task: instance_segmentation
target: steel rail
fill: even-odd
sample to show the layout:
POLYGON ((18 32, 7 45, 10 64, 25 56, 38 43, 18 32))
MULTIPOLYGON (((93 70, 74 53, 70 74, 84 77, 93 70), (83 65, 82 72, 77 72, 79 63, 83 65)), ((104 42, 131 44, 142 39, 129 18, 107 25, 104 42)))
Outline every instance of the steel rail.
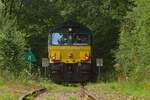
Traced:
POLYGON ((19 98, 18 100, 27 100, 27 98, 31 96, 31 97, 35 97, 34 98, 43 93, 47 91, 47 89, 45 88, 39 88, 41 89, 37 89, 29 92, 19 98))
POLYGON ((81 95, 80 93, 81 98, 84 97, 88 97, 88 100, 101 100, 96 97, 96 96, 89 92, 89 90, 88 90, 83 86, 81 86, 81 95))

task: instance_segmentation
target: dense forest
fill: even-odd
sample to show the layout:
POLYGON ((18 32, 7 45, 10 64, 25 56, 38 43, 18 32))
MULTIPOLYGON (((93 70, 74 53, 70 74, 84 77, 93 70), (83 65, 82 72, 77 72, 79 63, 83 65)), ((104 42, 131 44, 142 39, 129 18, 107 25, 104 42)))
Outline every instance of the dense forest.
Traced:
POLYGON ((95 56, 95 58, 104 58, 104 65, 102 69, 104 79, 114 79, 118 75, 122 76, 125 80, 144 81, 150 80, 150 44, 149 46, 150 40, 150 4, 150 0, 0 0, 0 71, 7 71, 17 76, 22 73, 23 70, 27 69, 26 64, 23 58, 29 47, 31 48, 37 59, 37 63, 33 68, 36 74, 37 70, 36 66, 40 66, 41 62, 41 58, 47 57, 47 37, 50 30, 51 30, 61 23, 67 20, 75 20, 88 27, 92 31, 95 56))

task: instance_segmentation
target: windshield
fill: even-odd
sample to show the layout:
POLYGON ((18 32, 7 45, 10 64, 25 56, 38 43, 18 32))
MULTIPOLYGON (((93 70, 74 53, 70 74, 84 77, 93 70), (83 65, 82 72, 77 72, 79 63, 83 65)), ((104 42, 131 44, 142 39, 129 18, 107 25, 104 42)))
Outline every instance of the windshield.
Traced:
POLYGON ((89 34, 68 34, 56 33, 52 33, 52 45, 88 45, 90 42, 90 38, 89 34))

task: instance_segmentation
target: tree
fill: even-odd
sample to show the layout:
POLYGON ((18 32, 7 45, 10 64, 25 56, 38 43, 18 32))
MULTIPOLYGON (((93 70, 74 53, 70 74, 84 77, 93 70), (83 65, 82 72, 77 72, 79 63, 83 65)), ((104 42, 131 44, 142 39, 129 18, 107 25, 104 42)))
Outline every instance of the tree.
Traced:
POLYGON ((126 15, 127 11, 131 11, 134 5, 134 2, 131 0, 125 0, 127 1, 121 0, 79 0, 81 1, 75 0, 71 0, 65 1, 61 0, 57 0, 56 4, 58 8, 62 9, 60 10, 60 14, 65 17, 63 18, 65 19, 69 19, 70 17, 73 19, 75 19, 81 23, 89 27, 92 31, 94 38, 94 45, 95 51, 94 49, 96 56, 94 57, 99 57, 104 58, 104 69, 105 71, 109 71, 113 69, 114 59, 114 55, 113 51, 118 48, 118 41, 121 23, 123 19, 124 16, 126 15))
POLYGON ((6 17, 6 19, 2 17, 0 19, 0 46, 1 44, 0 49, 0 69, 6 70, 16 74, 16 73, 18 74, 24 69, 23 56, 26 43, 25 38, 26 35, 23 33, 19 31, 18 32, 15 24, 15 20, 13 20, 9 19, 9 21, 6 17))
POLYGON ((116 56, 116 62, 117 60, 116 68, 118 72, 123 73, 123 74, 126 78, 134 80, 139 82, 149 80, 150 66, 150 62, 149 64, 150 58, 150 44, 149 46, 150 40, 150 34, 149 36, 150 30, 149 28, 150 24, 150 8, 149 10, 150 1, 148 0, 137 0, 136 3, 137 7, 135 8, 134 8, 133 12, 129 12, 127 16, 126 15, 124 23, 122 26, 120 37, 118 53, 117 51, 116 56))
POLYGON ((19 30, 22 30, 28 34, 27 43, 28 41, 28 46, 33 48, 33 52, 35 53, 37 57, 39 63, 41 57, 47 57, 47 38, 49 30, 50 30, 58 24, 59 24, 69 19, 75 19, 82 24, 90 28, 92 31, 94 38, 94 46, 97 56, 95 57, 99 57, 104 58, 104 65, 105 71, 109 71, 113 69, 114 59, 112 51, 116 49, 118 46, 117 39, 118 41, 118 36, 120 28, 120 24, 127 11, 131 10, 133 6, 133 1, 131 0, 77 0, 18 0, 14 5, 11 0, 6 1, 2 0, 5 7, 3 10, 5 12, 4 15, 9 15, 12 17, 16 17, 19 30), (13 6, 10 5, 12 4, 13 6))

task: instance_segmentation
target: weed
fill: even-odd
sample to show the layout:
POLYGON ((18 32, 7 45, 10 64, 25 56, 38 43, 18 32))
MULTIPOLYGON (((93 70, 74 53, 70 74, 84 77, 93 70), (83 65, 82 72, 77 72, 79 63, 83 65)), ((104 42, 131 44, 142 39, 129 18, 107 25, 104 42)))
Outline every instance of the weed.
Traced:
POLYGON ((77 98, 72 96, 71 96, 67 99, 70 100, 77 100, 77 98))
POLYGON ((3 95, 0 95, 0 100, 17 100, 17 98, 18 97, 14 96, 14 94, 8 93, 3 93, 3 95))
POLYGON ((150 97, 149 93, 150 95, 150 90, 147 89, 144 85, 145 84, 140 84, 128 82, 111 82, 109 83, 100 83, 90 84, 92 83, 88 84, 87 88, 88 87, 94 89, 98 88, 102 88, 110 91, 115 91, 125 95, 131 96, 146 97, 150 97))
POLYGON ((50 96, 52 97, 46 97, 46 100, 57 100, 55 96, 50 96))

